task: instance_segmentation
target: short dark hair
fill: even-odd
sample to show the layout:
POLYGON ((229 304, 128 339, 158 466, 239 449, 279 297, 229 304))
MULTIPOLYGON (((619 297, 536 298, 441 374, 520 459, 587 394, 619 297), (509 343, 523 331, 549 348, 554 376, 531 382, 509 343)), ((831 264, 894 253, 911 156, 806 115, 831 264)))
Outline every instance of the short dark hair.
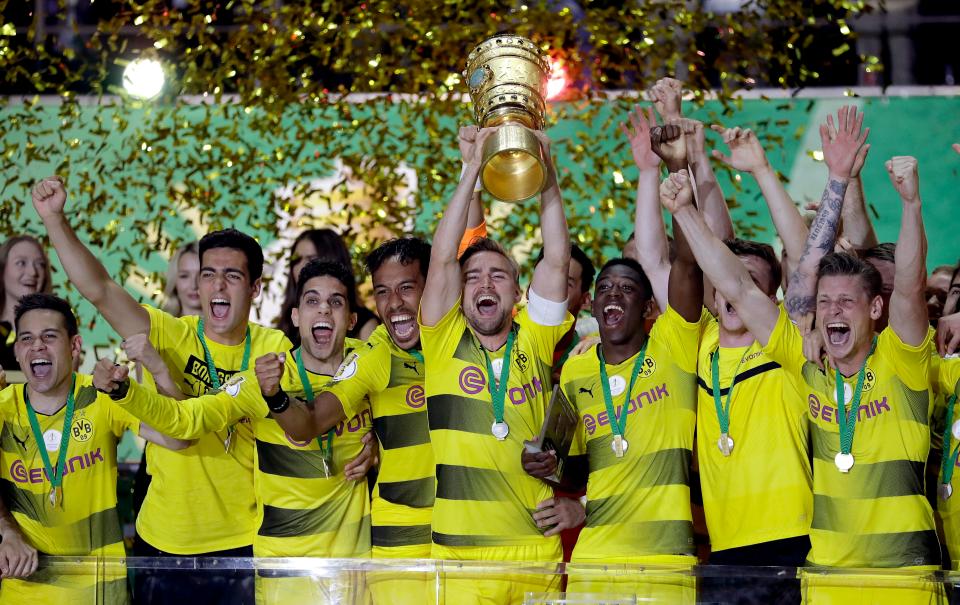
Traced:
POLYGON ((817 273, 817 283, 823 278, 829 276, 859 276, 871 299, 882 294, 882 278, 878 270, 867 261, 845 252, 836 252, 827 254, 820 260, 817 273))
POLYGON ((895 259, 896 243, 890 242, 885 242, 873 247, 860 251, 860 257, 864 260, 875 260, 895 263, 895 259))
POLYGON ((519 282, 519 268, 516 262, 506 251, 500 244, 489 238, 484 237, 482 238, 475 238, 465 250, 459 258, 459 262, 461 269, 463 268, 471 257, 482 252, 493 252, 501 255, 507 259, 514 273, 515 280, 519 282))
MULTIPOLYGON (((571 260, 578 262, 581 267, 581 294, 588 292, 592 286, 596 273, 596 268, 584 250, 579 247, 576 243, 571 243, 571 247, 570 252, 571 256, 571 260)), ((542 248, 536 258, 534 264, 535 267, 544 257, 544 252, 542 248)))
POLYGON ((342 263, 315 258, 308 262, 301 270, 297 285, 297 302, 301 299, 306 283, 313 278, 328 276, 338 280, 347 289, 347 298, 350 311, 355 312, 357 308, 356 281, 352 269, 342 263))
POLYGON ((55 295, 46 293, 33 293, 20 298, 14 309, 14 328, 19 333, 19 323, 23 315, 33 310, 50 310, 62 314, 68 335, 72 337, 78 334, 78 323, 69 302, 55 295))
POLYGON ((431 245, 422 239, 415 237, 404 237, 389 240, 383 243, 368 254, 365 260, 366 271, 371 277, 387 260, 395 259, 403 265, 408 265, 418 260, 420 272, 425 279, 428 272, 431 250, 431 245))
POLYGON ((640 264, 636 260, 625 257, 621 257, 608 260, 603 266, 597 276, 596 281, 599 282, 605 272, 609 269, 613 267, 622 265, 628 267, 638 274, 639 278, 639 282, 644 292, 646 298, 650 299, 653 295, 652 286, 647 275, 640 264))
POLYGON ((227 248, 241 251, 247 259, 247 268, 251 282, 255 281, 262 276, 264 259, 262 248, 254 238, 234 228, 229 228, 211 232, 201 238, 199 244, 199 257, 202 267, 204 254, 210 250, 218 248, 227 248))
POLYGON ((782 266, 772 246, 761 242, 736 238, 732 238, 724 241, 728 248, 735 256, 753 256, 763 261, 768 265, 770 272, 770 283, 765 290, 768 295, 774 295, 782 283, 782 266))

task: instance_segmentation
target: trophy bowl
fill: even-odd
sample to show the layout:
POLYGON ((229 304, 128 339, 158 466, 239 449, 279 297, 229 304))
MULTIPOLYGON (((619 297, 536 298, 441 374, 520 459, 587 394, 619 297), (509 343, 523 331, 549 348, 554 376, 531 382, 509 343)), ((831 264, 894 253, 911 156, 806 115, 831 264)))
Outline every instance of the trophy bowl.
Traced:
POLYGON ((531 130, 543 130, 545 123, 545 97, 549 68, 546 58, 532 41, 518 35, 500 34, 485 40, 470 52, 463 75, 468 83, 476 121, 480 127, 499 127, 496 133, 485 142, 483 149, 483 161, 480 178, 484 189, 500 201, 516 202, 531 198, 542 190, 546 182, 547 170, 538 140, 531 130))

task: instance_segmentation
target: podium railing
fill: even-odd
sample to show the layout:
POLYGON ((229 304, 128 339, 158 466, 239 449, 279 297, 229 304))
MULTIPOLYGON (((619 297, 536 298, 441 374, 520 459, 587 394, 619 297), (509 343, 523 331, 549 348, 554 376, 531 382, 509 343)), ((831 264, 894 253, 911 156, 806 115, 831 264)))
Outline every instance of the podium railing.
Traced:
POLYGON ((948 603, 955 583, 960 587, 960 573, 909 569, 857 569, 619 564, 567 564, 526 562, 289 558, 147 558, 41 557, 39 570, 27 580, 0 580, 0 602, 10 602, 5 593, 28 596, 35 591, 43 603, 54 597, 79 605, 124 603, 145 578, 155 578, 154 590, 168 588, 182 594, 199 594, 225 577, 239 578, 250 603, 273 602, 323 603, 346 605, 410 603, 437 605, 469 603, 475 593, 507 595, 504 602, 528 605, 630 605, 638 603, 700 603, 704 604, 820 602, 847 603, 896 602, 948 603))

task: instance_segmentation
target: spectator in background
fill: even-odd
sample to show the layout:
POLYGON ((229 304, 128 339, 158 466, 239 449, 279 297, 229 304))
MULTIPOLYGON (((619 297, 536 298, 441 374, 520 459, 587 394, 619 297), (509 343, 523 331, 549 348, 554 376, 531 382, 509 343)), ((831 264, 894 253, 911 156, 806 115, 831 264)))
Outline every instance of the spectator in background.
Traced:
POLYGON ((955 266, 951 265, 941 265, 933 269, 929 275, 926 283, 928 314, 931 321, 934 324, 944 313, 944 306, 951 284, 955 270, 955 266))
POLYGON ((14 337, 14 309, 17 303, 23 296, 40 292, 47 293, 52 292, 52 282, 48 259, 41 243, 30 235, 18 235, 7 239, 0 248, 0 271, 2 275, 0 282, 0 301, 2 301, 2 315, 0 315, 0 366, 6 370, 19 370, 20 366, 13 353, 14 337))
MULTIPOLYGON (((301 233, 294 242, 290 257, 290 268, 285 289, 284 299, 276 325, 297 347, 300 341, 299 330, 292 322, 291 313, 298 303, 296 295, 298 278, 301 270, 311 259, 318 258, 331 262, 337 262, 353 269, 351 254, 341 236, 330 228, 309 229, 301 233)), ((361 304, 357 308, 357 322, 348 332, 346 337, 366 340, 380 322, 374 313, 361 304)))
POLYGON ((173 316, 200 315, 201 311, 198 284, 198 279, 200 267, 198 242, 194 240, 181 245, 174 254, 169 263, 164 286, 164 299, 162 309, 173 316))

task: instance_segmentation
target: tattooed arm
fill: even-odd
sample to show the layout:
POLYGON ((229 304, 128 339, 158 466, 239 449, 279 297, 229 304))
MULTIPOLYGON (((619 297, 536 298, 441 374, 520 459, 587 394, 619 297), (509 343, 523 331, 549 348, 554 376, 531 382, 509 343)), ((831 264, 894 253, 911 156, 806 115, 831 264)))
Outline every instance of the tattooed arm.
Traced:
POLYGON ((854 164, 867 153, 869 146, 865 144, 870 129, 861 130, 863 118, 853 106, 843 106, 838 113, 838 123, 835 128, 832 115, 827 117, 827 122, 820 127, 824 158, 829 170, 828 181, 817 213, 795 271, 790 277, 785 300, 786 310, 794 321, 815 310, 817 271, 820 260, 834 248, 845 194, 854 164))

